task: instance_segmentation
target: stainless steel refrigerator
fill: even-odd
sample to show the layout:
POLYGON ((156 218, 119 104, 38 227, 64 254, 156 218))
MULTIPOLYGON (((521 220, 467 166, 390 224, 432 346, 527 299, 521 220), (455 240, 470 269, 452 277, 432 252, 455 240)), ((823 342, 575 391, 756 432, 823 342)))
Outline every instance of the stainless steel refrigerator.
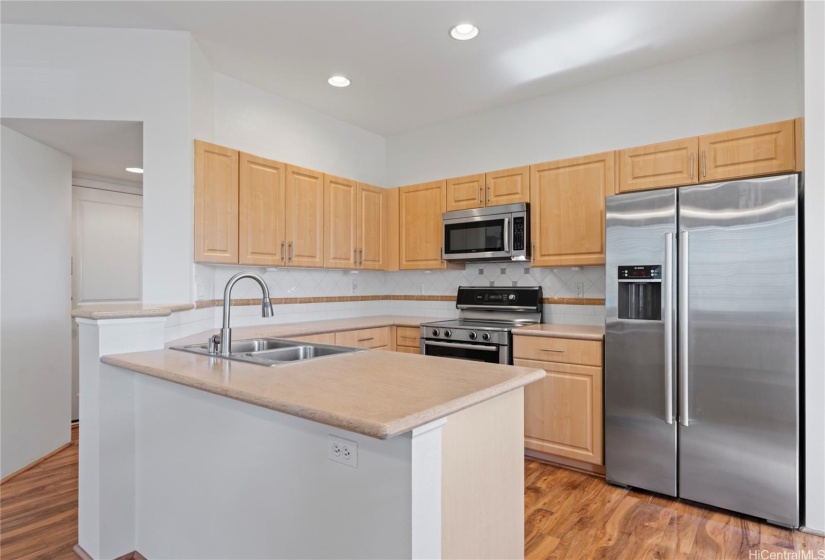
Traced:
POLYGON ((617 195, 607 199, 606 219, 605 453, 607 481, 696 501, 794 527, 800 525, 800 360, 801 296, 800 175, 790 175, 617 195))

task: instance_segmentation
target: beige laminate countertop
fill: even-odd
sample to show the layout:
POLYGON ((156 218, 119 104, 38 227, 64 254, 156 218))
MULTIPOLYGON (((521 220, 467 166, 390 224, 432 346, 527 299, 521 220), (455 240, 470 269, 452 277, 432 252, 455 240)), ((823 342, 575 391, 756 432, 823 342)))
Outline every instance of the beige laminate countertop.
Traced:
POLYGON ((593 326, 543 323, 541 324, 531 325, 517 328, 513 330, 513 335, 562 338, 572 338, 576 339, 602 341, 604 334, 604 326, 593 326))
MULTIPOLYGON (((232 327, 232 340, 267 337, 283 338, 371 328, 376 328, 388 326, 419 327, 421 323, 443 320, 446 318, 384 315, 378 316, 316 321, 298 323, 268 324, 246 327, 232 327)), ((166 347, 204 342, 214 334, 219 334, 219 329, 215 329, 167 343, 166 347)))
POLYGON ((381 439, 390 438, 523 386, 544 377, 544 371, 531 368, 500 365, 377 350, 338 355, 275 367, 269 367, 167 349, 145 352, 104 356, 101 362, 288 414, 381 439))
POLYGON ((73 309, 70 315, 74 318, 101 319, 116 319, 131 318, 154 317, 163 317, 168 316, 173 312, 184 311, 194 309, 195 305, 190 303, 178 304, 161 304, 131 303, 129 304, 111 304, 87 306, 73 309))

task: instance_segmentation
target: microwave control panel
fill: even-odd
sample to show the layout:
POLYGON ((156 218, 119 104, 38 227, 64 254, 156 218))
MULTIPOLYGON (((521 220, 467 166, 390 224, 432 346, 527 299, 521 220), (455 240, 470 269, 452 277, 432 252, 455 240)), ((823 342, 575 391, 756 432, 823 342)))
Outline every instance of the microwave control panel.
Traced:
POLYGON ((523 216, 513 217, 513 251, 523 251, 525 248, 525 237, 524 233, 525 229, 525 219, 523 216))

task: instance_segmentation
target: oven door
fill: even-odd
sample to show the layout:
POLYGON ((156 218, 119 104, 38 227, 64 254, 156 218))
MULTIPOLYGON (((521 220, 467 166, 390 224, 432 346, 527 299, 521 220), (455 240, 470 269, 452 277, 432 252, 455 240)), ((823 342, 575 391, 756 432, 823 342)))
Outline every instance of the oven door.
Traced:
POLYGON ((511 214, 500 214, 491 216, 472 217, 444 220, 443 225, 443 259, 448 260, 463 260, 497 258, 504 259, 510 258, 511 254, 511 214))
POLYGON ((510 364, 510 354, 508 346, 502 346, 483 344, 450 342, 422 339, 421 343, 422 347, 422 353, 428 356, 447 357, 475 361, 500 364, 510 364))

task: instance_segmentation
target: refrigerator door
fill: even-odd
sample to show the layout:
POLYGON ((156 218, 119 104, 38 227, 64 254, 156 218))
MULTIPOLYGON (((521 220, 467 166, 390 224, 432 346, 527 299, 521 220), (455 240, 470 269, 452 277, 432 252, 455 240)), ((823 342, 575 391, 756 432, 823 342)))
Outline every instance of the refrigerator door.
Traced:
POLYGON ((609 482, 632 486, 674 496, 677 491, 677 427, 674 421, 675 301, 675 250, 677 197, 674 189, 611 196, 606 201, 606 322, 605 347, 605 444, 606 478, 609 482))
POLYGON ((681 497, 792 526, 799 526, 799 411, 799 384, 798 175, 794 175, 680 188, 680 277, 688 286, 680 285, 679 312, 680 361, 679 492, 681 497))

